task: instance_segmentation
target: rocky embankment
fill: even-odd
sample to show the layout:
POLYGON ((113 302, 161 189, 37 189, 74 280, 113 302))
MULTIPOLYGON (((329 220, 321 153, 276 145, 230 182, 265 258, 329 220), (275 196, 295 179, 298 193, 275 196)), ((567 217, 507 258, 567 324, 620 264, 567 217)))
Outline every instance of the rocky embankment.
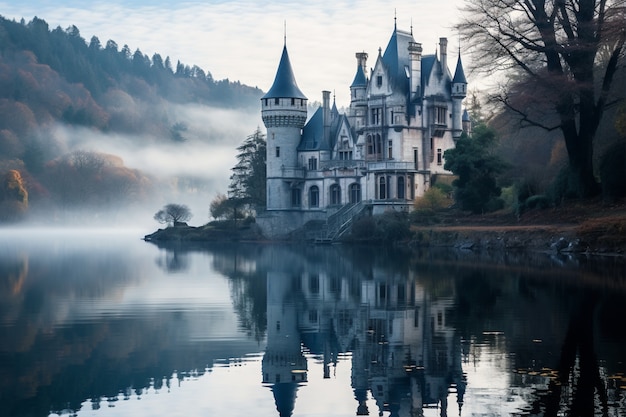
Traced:
MULTIPOLYGON (((533 211, 518 217, 510 213, 498 213, 480 216, 471 216, 460 213, 448 213, 432 224, 411 225, 412 236, 408 245, 414 248, 443 247, 477 251, 485 250, 496 251, 535 251, 561 253, 577 253, 626 257, 626 204, 607 206, 601 204, 587 203, 558 208, 533 211)), ((256 242, 267 241, 254 223, 242 225, 213 224, 197 227, 182 225, 160 229, 153 233, 145 236, 143 240, 162 243, 189 242, 256 242)))
POLYGON ((626 204, 607 206, 600 204, 589 203, 568 206, 556 209, 539 210, 527 213, 518 218, 510 214, 496 214, 484 216, 470 216, 449 218, 442 224, 413 226, 413 239, 410 246, 419 247, 452 247, 471 250, 522 250, 626 256, 626 204))
POLYGON ((183 224, 160 229, 143 237, 145 241, 158 242, 227 242, 250 241, 261 241, 263 237, 258 229, 254 224, 232 227, 225 226, 219 227, 208 225, 196 227, 183 224))

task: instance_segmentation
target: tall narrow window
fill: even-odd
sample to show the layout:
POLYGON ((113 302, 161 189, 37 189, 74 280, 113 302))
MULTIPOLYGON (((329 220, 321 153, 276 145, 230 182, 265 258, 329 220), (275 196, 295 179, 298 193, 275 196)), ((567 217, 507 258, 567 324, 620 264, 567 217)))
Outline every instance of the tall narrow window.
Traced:
POLYGON ((278 145, 275 149, 275 154, 277 158, 280 157, 280 148, 278 145))
POLYGON ((337 184, 333 184, 330 188, 330 195, 331 205, 340 205, 341 203, 341 189, 339 185, 337 184))
POLYGON ((349 189, 350 191, 350 203, 355 204, 353 203, 357 203, 361 201, 361 188, 360 184, 356 183, 352 183, 354 184, 351 184, 349 189))
POLYGON ((308 164, 309 170, 317 170, 317 158, 311 157, 310 159, 309 157, 308 164))
POLYGON ((437 165, 442 165, 442 150, 443 149, 439 148, 437 150, 437 165))
POLYGON ((388 141, 388 159, 393 159, 393 146, 392 141, 390 138, 388 141))
POLYGON ((309 190, 309 201, 310 207, 319 207, 319 188, 316 186, 312 186, 309 190))
POLYGON ((301 192, 300 188, 293 188, 291 193, 291 197, 292 207, 300 207, 301 205, 301 192))
POLYGON ((309 291, 313 294, 318 294, 320 289, 320 285, 319 276, 314 274, 309 277, 309 291))
POLYGON ((379 177, 378 198, 382 200, 387 198, 386 193, 386 180, 384 176, 380 176, 382 177, 379 177))
POLYGON ((374 125, 379 125, 381 121, 381 108, 372 108, 371 111, 371 124, 374 125))
POLYGON ((404 199, 405 197, 405 180, 404 176, 399 176, 397 179, 397 198, 400 199, 404 199))
POLYGON ((418 148, 413 148, 413 155, 414 169, 417 170, 419 169, 418 160, 418 148))
POLYGON ((376 78, 376 82, 378 87, 381 87, 383 82, 383 77, 380 75, 379 74, 376 78))
POLYGON ((280 103, 280 99, 279 98, 275 98, 274 100, 274 104, 277 105, 281 104, 280 103))

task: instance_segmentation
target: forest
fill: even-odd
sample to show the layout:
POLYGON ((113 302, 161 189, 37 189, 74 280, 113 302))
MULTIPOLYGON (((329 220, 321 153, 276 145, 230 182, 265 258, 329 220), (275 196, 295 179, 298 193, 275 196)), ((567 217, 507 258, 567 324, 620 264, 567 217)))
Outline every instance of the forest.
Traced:
POLYGON ((18 22, 0 18, 0 221, 11 222, 26 218, 44 218, 48 221, 74 217, 78 208, 91 220, 105 215, 108 210, 124 211, 123 207, 146 202, 156 189, 177 192, 184 188, 197 189, 201 181, 194 175, 170 176, 165 184, 147 171, 129 168, 121 156, 122 148, 131 147, 137 152, 148 152, 156 147, 190 153, 191 144, 203 143, 207 149, 227 140, 207 117, 220 120, 223 113, 252 114, 257 111, 261 90, 228 80, 214 80, 211 73, 195 65, 187 65, 156 54, 150 57, 137 50, 131 51, 127 45, 119 46, 113 39, 102 42, 95 36, 85 40, 76 26, 51 28, 40 18, 18 22))

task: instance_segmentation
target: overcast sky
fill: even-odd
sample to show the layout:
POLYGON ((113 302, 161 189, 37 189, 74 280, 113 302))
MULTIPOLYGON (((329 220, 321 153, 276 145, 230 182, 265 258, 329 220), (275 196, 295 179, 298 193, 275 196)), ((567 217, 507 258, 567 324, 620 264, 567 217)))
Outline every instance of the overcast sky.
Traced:
POLYGON ((185 1, 141 0, 86 1, 82 0, 36 0, 0 1, 0 14, 6 18, 29 21, 35 16, 47 21, 51 28, 76 25, 87 42, 95 34, 104 45, 111 38, 121 47, 126 43, 132 51, 138 48, 150 57, 156 52, 171 59, 174 65, 178 60, 188 65, 197 65, 212 74, 215 79, 227 79, 268 90, 272 84, 282 49, 286 22, 287 45, 298 85, 310 101, 321 101, 321 90, 336 92, 338 106, 346 106, 349 100, 349 88, 356 71, 355 52, 364 51, 369 54, 368 66, 373 67, 380 46, 384 50, 392 33, 396 15, 398 29, 409 30, 412 25, 415 40, 422 43, 425 54, 435 53, 439 37, 449 37, 449 65, 453 72, 458 51, 458 35, 454 29, 463 0, 399 0, 392 2, 381 0, 323 0, 311 2, 288 0, 259 1, 255 0, 189 0, 185 1))

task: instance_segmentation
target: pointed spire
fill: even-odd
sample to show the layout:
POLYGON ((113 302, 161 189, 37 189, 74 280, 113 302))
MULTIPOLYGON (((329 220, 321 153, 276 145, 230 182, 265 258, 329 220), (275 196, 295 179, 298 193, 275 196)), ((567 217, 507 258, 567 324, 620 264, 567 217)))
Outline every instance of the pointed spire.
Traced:
POLYGON ((297 85, 287 50, 286 44, 285 44, 275 78, 273 85, 270 89, 262 98, 294 98, 307 99, 297 85))
POLYGON ((455 73, 452 82, 455 83, 462 83, 467 84, 467 81, 465 76, 461 58, 460 50, 459 52, 456 69, 455 68, 455 73))

